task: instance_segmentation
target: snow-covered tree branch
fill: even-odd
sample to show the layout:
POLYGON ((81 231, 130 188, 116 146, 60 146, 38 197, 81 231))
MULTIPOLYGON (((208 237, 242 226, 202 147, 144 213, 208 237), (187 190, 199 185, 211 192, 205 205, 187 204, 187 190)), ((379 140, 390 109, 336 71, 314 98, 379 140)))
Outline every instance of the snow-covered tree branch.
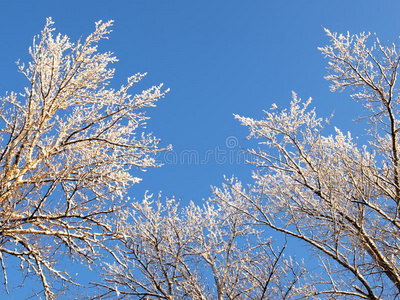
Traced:
POLYGON ((294 262, 283 254, 285 247, 278 249, 272 245, 270 239, 262 238, 263 233, 257 230, 252 219, 229 206, 208 202, 202 207, 191 204, 186 207, 180 208, 174 199, 168 199, 164 202, 147 197, 142 203, 137 203, 119 228, 120 240, 123 244, 116 254, 117 259, 115 264, 106 264, 104 282, 98 285, 103 291, 98 297, 116 299, 122 298, 141 299, 283 299, 302 299, 311 293, 311 286, 305 284, 305 270, 303 266, 294 262))
POLYGON ((359 145, 349 133, 344 133, 335 127, 336 134, 324 136, 324 129, 330 123, 317 117, 314 109, 309 108, 311 100, 302 101, 294 94, 289 110, 279 110, 275 104, 262 120, 236 116, 239 121, 250 130, 249 138, 259 139, 260 148, 248 150, 255 158, 252 163, 259 169, 254 174, 255 183, 246 191, 239 182, 229 180, 225 186, 229 193, 215 188, 215 198, 253 219, 257 224, 264 225, 284 234, 301 240, 320 256, 324 275, 320 278, 313 276, 316 288, 314 296, 335 299, 396 299, 400 293, 400 223, 399 148, 398 144, 399 120, 399 91, 396 83, 400 56, 396 45, 386 46, 381 44, 378 39, 369 47, 366 34, 344 36, 326 31, 333 44, 319 49, 329 59, 330 73, 325 79, 332 81, 332 90, 351 88, 354 92, 351 96, 362 103, 369 111, 364 117, 367 136, 367 145, 359 145))
POLYGON ((29 80, 23 94, 11 93, 1 99, 0 118, 0 239, 0 255, 6 288, 7 280, 8 258, 13 257, 19 259, 21 271, 24 276, 36 276, 41 280, 46 298, 54 298, 56 287, 51 281, 73 282, 73 278, 56 266, 58 262, 68 256, 77 261, 92 263, 97 257, 97 247, 104 248, 116 213, 124 203, 123 197, 127 188, 140 180, 128 171, 133 168, 140 169, 157 166, 152 155, 164 149, 158 147, 158 140, 151 135, 143 133, 146 118, 144 109, 151 106, 167 92, 161 90, 162 85, 153 87, 133 96, 129 94, 129 89, 145 75, 137 74, 129 78, 126 84, 116 90, 107 87, 115 72, 107 66, 117 60, 111 53, 97 53, 97 42, 108 37, 112 22, 97 22, 95 31, 85 39, 73 44, 68 37, 60 34, 54 36, 53 21, 49 18, 43 31, 34 40, 29 50, 32 60, 29 64, 18 63, 19 71, 29 80))

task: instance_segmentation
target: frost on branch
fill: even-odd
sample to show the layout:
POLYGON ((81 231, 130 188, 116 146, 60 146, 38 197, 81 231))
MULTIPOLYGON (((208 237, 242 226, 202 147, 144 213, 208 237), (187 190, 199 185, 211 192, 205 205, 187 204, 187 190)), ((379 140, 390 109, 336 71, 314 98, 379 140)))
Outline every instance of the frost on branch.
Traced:
POLYGON ((142 203, 134 204, 132 212, 125 214, 126 218, 120 222, 119 239, 123 245, 116 254, 116 264, 108 264, 104 269, 105 274, 103 283, 97 285, 103 289, 98 299, 114 299, 118 298, 139 299, 148 297, 156 299, 219 299, 293 299, 293 296, 301 297, 307 290, 304 286, 299 289, 299 283, 303 276, 304 268, 283 255, 284 247, 280 249, 273 247, 271 241, 261 237, 262 233, 256 229, 251 218, 222 203, 218 204, 212 199, 201 207, 192 203, 181 209, 174 199, 168 199, 164 202, 153 200, 149 196, 142 203))
POLYGON ((303 102, 294 94, 289 110, 279 110, 275 104, 270 111, 265 111, 265 117, 261 120, 236 116, 242 124, 249 128, 249 137, 259 140, 260 148, 247 150, 254 156, 253 165, 259 169, 253 173, 254 183, 247 192, 240 185, 228 181, 226 187, 231 192, 218 200, 252 218, 258 225, 263 225, 304 242, 319 256, 323 275, 312 275, 316 290, 312 296, 319 297, 326 295, 335 299, 396 299, 400 292, 400 204, 398 126, 399 97, 396 85, 399 56, 395 46, 385 47, 377 41, 370 49, 366 45, 366 35, 354 36, 343 36, 328 32, 333 44, 320 49, 330 60, 330 75, 326 78, 333 82, 333 90, 349 87, 358 91, 353 97, 362 101, 371 113, 366 118, 367 145, 359 146, 349 133, 344 133, 335 127, 335 134, 326 136, 323 132, 328 123, 317 117, 314 109, 309 109, 310 101, 303 102))
POLYGON ((0 259, 3 267, 4 281, 7 287, 7 259, 11 256, 20 260, 22 273, 27 276, 36 276, 41 280, 46 298, 55 298, 51 281, 73 282, 68 274, 57 269, 57 262, 65 255, 70 255, 74 260, 92 263, 96 259, 97 247, 104 247, 113 217, 119 206, 123 205, 122 197, 129 186, 139 181, 138 177, 132 176, 130 170, 157 167, 153 154, 165 149, 158 147, 158 139, 142 132, 147 118, 144 109, 155 105, 155 101, 163 97, 167 91, 161 91, 162 85, 156 86, 135 95, 129 94, 129 89, 145 75, 137 74, 129 78, 126 84, 116 90, 106 87, 115 74, 109 65, 117 60, 110 52, 102 53, 97 52, 97 42, 108 37, 112 22, 97 22, 95 31, 84 40, 80 40, 74 45, 66 35, 54 35, 53 21, 49 18, 43 31, 34 40, 29 50, 32 60, 28 64, 18 63, 19 71, 29 80, 22 95, 11 93, 1 99, 0 160, 0 224, 1 232, 0 259))

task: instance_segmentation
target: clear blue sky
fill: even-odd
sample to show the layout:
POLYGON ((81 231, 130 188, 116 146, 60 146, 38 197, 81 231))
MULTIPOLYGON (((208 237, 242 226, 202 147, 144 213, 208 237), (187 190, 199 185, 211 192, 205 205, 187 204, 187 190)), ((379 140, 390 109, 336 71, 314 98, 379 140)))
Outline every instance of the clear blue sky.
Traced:
POLYGON ((112 50, 120 60, 115 66, 116 70, 115 86, 124 83, 126 77, 137 72, 149 72, 139 90, 162 82, 172 91, 148 114, 152 117, 147 128, 162 140, 162 145, 172 144, 175 152, 167 157, 167 163, 161 168, 141 174, 145 180, 130 193, 139 199, 146 188, 155 193, 162 189, 164 196, 174 195, 184 202, 191 200, 199 201, 209 196, 211 185, 220 185, 223 180, 223 174, 230 176, 234 174, 245 180, 249 179, 250 169, 241 158, 238 165, 229 161, 241 148, 228 148, 225 142, 228 137, 236 136, 241 146, 246 146, 246 129, 241 127, 233 117, 232 113, 261 118, 263 109, 268 109, 273 102, 283 107, 287 106, 293 89, 302 98, 312 97, 320 115, 326 117, 335 109, 335 122, 346 130, 350 129, 353 109, 358 105, 348 102, 348 94, 332 94, 323 78, 327 62, 316 48, 328 43, 322 27, 326 27, 333 31, 357 33, 361 31, 376 32, 382 41, 395 40, 400 34, 400 1, 271 1, 267 0, 229 1, 206 0, 198 1, 147 0, 113 1, 96 0, 90 1, 2 1, 0 3, 0 58, 0 94, 13 90, 20 90, 25 83, 14 64, 16 60, 28 61, 27 50, 34 36, 43 28, 46 17, 53 17, 57 31, 69 35, 73 41, 92 32, 95 21, 114 19, 115 23, 110 40, 101 43, 101 50, 112 50), (188 150, 195 150, 198 154, 199 163, 195 164, 195 154, 191 151, 192 163, 188 162, 188 150), (177 157, 177 163, 171 163, 177 157))
POLYGON ((68 35, 75 40, 90 33, 94 28, 94 21, 115 19, 112 36, 101 44, 101 50, 114 52, 117 57, 115 85, 123 84, 128 76, 138 72, 149 72, 137 91, 162 82, 172 91, 157 106, 149 111, 148 130, 161 139, 164 146, 171 144, 175 151, 164 166, 138 175, 144 178, 143 182, 131 190, 130 196, 140 200, 146 188, 155 194, 162 190, 164 196, 177 196, 184 204, 193 199, 196 203, 210 196, 210 185, 221 185, 224 173, 229 177, 234 174, 246 182, 250 179, 250 169, 241 159, 237 164, 230 161, 240 151, 239 147, 229 148, 226 144, 227 137, 245 147, 247 131, 233 118, 232 113, 253 117, 262 117, 262 109, 268 109, 274 101, 281 107, 287 107, 293 90, 302 98, 312 97, 318 114, 326 118, 335 110, 334 125, 361 134, 360 129, 350 121, 357 116, 355 111, 360 106, 349 101, 348 93, 331 93, 327 82, 323 79, 327 62, 316 48, 329 42, 324 33, 323 26, 333 31, 357 33, 363 31, 376 32, 382 42, 396 41, 400 33, 400 1, 369 0, 359 1, 293 0, 289 1, 251 0, 246 1, 142 0, 112 1, 98 0, 40 1, 12 1, 0 0, 0 94, 4 95, 6 91, 21 91, 26 82, 17 71, 15 60, 28 61, 28 49, 34 35, 42 30, 46 17, 52 16, 57 31, 68 35), (189 150, 197 151, 199 163, 189 162, 185 153, 189 150), (177 163, 169 163, 177 157, 177 163))

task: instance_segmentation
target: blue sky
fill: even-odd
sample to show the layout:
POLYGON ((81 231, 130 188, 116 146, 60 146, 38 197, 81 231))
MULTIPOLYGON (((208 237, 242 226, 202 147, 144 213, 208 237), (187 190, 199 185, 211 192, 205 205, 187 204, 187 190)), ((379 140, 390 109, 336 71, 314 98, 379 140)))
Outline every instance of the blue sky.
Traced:
POLYGON ((245 182, 249 182, 251 169, 241 158, 236 161, 238 153, 249 144, 246 140, 247 131, 233 117, 233 113, 258 118, 262 117, 262 111, 275 103, 280 107, 288 107, 293 90, 302 98, 312 97, 320 117, 328 117, 335 111, 332 123, 345 131, 351 130, 353 135, 362 134, 361 126, 351 122, 358 114, 359 104, 351 102, 347 93, 330 93, 328 83, 323 78, 326 72, 327 62, 316 48, 330 43, 322 28, 328 27, 331 31, 357 33, 364 31, 375 32, 382 42, 396 41, 400 33, 400 1, 368 0, 361 1, 287 0, 281 1, 259 0, 237 1, 140 0, 120 1, 91 0, 49 1, 12 1, 0 0, 0 94, 4 95, 7 91, 20 91, 26 83, 15 67, 15 60, 29 61, 28 48, 34 35, 42 30, 46 17, 53 17, 57 31, 66 34, 75 40, 90 33, 94 28, 94 21, 115 19, 112 36, 101 44, 100 50, 114 52, 120 61, 114 65, 117 73, 112 84, 118 87, 129 76, 138 72, 148 72, 148 76, 138 86, 136 92, 161 82, 172 91, 149 112, 148 130, 161 139, 163 147, 171 143, 175 152, 171 155, 158 157, 166 163, 163 167, 139 174, 144 180, 130 191, 130 196, 140 200, 145 189, 157 194, 162 189, 164 197, 174 195, 184 203, 193 200, 197 203, 210 196, 210 185, 221 185, 224 174, 229 177, 234 174, 245 182), (198 163, 193 155, 191 164, 186 154, 197 155, 198 163))
POLYGON ((210 195, 210 185, 220 185, 224 174, 229 177, 234 174, 245 181, 249 179, 251 169, 240 158, 238 163, 232 163, 231 159, 241 148, 227 148, 226 139, 235 136, 240 147, 248 145, 245 139, 247 132, 233 117, 232 113, 253 117, 262 117, 262 109, 268 109, 274 101, 281 107, 287 107, 293 90, 302 98, 312 97, 318 114, 326 118, 335 110, 334 124, 346 130, 352 129, 351 119, 357 116, 358 104, 349 102, 348 94, 331 93, 327 82, 323 79, 327 62, 316 48, 329 42, 324 33, 323 26, 333 31, 357 33, 361 31, 376 32, 382 41, 395 41, 400 33, 399 1, 235 1, 186 1, 158 0, 132 1, 1 1, 0 3, 0 39, 2 43, 0 50, 0 93, 4 95, 6 91, 20 90, 25 83, 15 66, 15 60, 28 61, 27 48, 31 44, 33 35, 38 34, 45 24, 45 18, 51 16, 55 22, 56 31, 69 35, 73 41, 90 33, 98 20, 116 20, 111 38, 101 44, 101 50, 114 52, 120 61, 115 64, 116 76, 112 84, 117 86, 125 82, 125 78, 137 72, 149 72, 137 91, 162 82, 172 91, 149 114, 148 130, 162 139, 162 145, 172 144, 175 152, 166 158, 168 162, 161 168, 140 175, 145 180, 131 191, 131 196, 139 199, 146 189, 156 193, 161 190, 165 196, 175 195, 185 203, 190 200, 198 201, 210 195), (184 153, 192 155, 192 163, 184 153), (200 162, 195 163, 195 154, 200 162))

